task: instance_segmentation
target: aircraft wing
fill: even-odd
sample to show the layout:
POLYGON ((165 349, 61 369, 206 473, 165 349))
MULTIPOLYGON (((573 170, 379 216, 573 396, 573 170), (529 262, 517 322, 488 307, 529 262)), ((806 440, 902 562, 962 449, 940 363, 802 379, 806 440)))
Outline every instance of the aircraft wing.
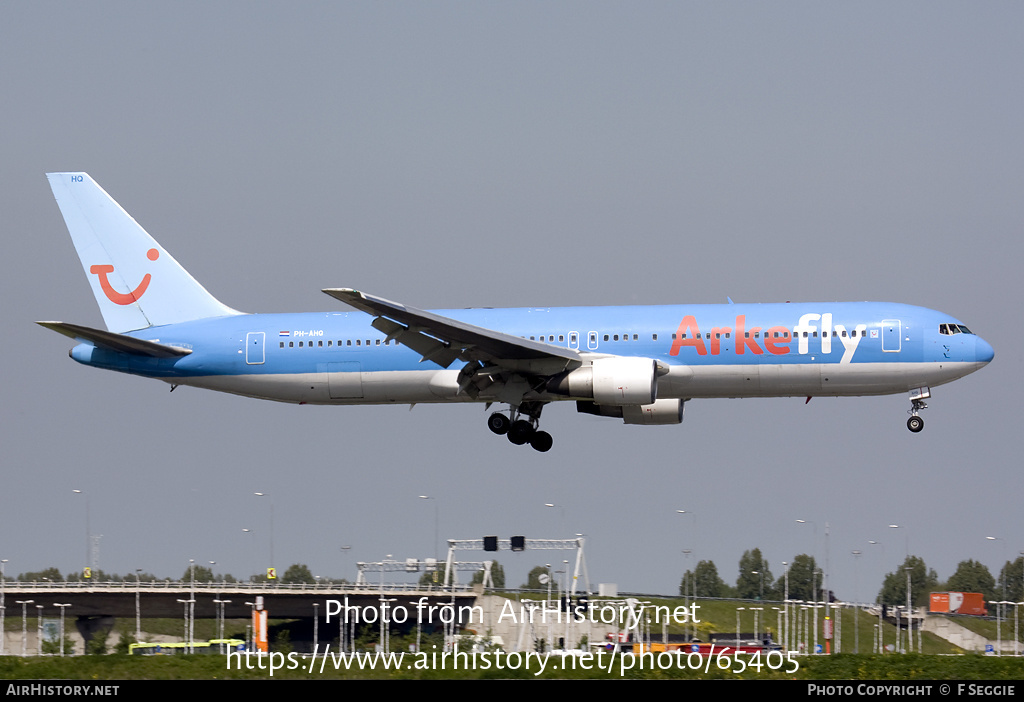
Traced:
POLYGON ((99 347, 123 353, 146 356, 157 358, 169 358, 180 357, 190 354, 190 350, 141 339, 125 335, 73 324, 55 321, 41 321, 36 323, 78 341, 88 341, 99 347))
POLYGON ((579 354, 576 350, 530 340, 470 324, 350 289, 324 289, 323 292, 357 309, 375 317, 372 326, 422 355, 421 361, 432 361, 447 368, 456 360, 475 361, 500 367, 500 369, 542 375, 550 375, 578 367, 583 364, 579 354))

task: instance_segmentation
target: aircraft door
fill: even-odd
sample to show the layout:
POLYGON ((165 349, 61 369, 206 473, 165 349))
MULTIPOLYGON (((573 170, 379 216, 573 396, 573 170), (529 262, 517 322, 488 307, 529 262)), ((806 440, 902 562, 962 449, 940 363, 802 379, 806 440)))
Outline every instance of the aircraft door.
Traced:
POLYGON ((363 397, 361 362, 335 362, 327 364, 329 394, 331 399, 357 399, 363 397))
POLYGON ((588 342, 587 346, 589 350, 594 351, 598 349, 598 333, 595 331, 590 331, 588 334, 588 342))
POLYGON ((902 338, 902 331, 901 320, 896 320, 891 319, 887 320, 883 320, 881 324, 882 328, 882 348, 883 352, 898 352, 901 350, 902 338))
POLYGON ((568 336, 569 339, 568 348, 575 349, 579 349, 579 336, 578 332, 574 331, 569 331, 568 336))
POLYGON ((252 365, 264 364, 265 360, 265 332, 248 332, 246 336, 246 350, 245 355, 247 364, 252 365))

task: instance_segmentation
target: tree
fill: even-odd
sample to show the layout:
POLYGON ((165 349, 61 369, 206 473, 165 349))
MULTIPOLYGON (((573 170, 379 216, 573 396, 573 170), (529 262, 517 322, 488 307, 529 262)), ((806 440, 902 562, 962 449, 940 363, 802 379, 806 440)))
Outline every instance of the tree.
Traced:
POLYGON ((88 655, 105 655, 108 653, 107 644, 107 640, 110 633, 110 629, 102 629, 94 632, 91 638, 89 638, 86 644, 85 653, 88 655))
POLYGON ((42 581, 63 582, 64 578, 58 569, 54 567, 50 567, 40 571, 22 573, 18 575, 17 580, 24 582, 37 582, 42 581))
MULTIPOLYGON (((123 654, 125 655, 130 653, 130 645, 137 642, 137 640, 134 633, 123 630, 120 634, 118 642, 115 646, 114 652, 118 654, 123 654)), ((56 642, 54 642, 54 648, 56 648, 56 642)))
POLYGON ((896 572, 887 574, 884 579, 882 588, 878 595, 879 602, 891 605, 905 605, 907 601, 907 569, 909 569, 911 584, 911 602, 913 606, 919 606, 927 603, 929 593, 937 588, 938 583, 936 571, 927 568, 922 558, 915 556, 908 556, 896 572))
POLYGON ((419 579, 418 584, 425 587, 439 586, 443 583, 444 573, 441 569, 435 568, 432 570, 425 570, 419 579))
POLYGON ((208 583, 215 582, 213 572, 211 568, 204 566, 191 564, 186 569, 181 579, 182 582, 191 582, 193 578, 193 569, 194 571, 194 578, 195 582, 199 582, 208 583))
MULTIPOLYGON (((45 639, 42 643, 42 652, 45 654, 60 654, 60 642, 56 639, 45 639)), ((74 655, 74 644, 72 640, 69 636, 65 635, 63 641, 64 653, 67 655, 74 655)))
POLYGON ((739 562, 739 575, 736 587, 738 597, 742 599, 761 599, 765 597, 772 598, 773 582, 771 572, 759 549, 755 548, 744 552, 739 562))
POLYGON ((307 566, 303 564, 292 564, 285 572, 281 579, 281 584, 315 584, 316 580, 307 566))
POLYGON ((546 566, 537 566, 529 571, 527 582, 521 586, 522 589, 539 590, 547 590, 547 584, 541 583, 540 579, 541 575, 547 575, 549 579, 551 577, 550 568, 546 566))
POLYGON ((696 596, 709 597, 723 597, 728 595, 726 584, 720 577, 713 561, 699 561, 695 568, 693 576, 696 590, 696 596))
MULTIPOLYGON (((788 586, 788 597, 793 600, 812 601, 822 601, 822 576, 813 557, 806 554, 800 554, 794 558, 789 567, 788 586)), ((786 591, 786 574, 782 573, 775 584, 775 589, 785 597, 786 591)))
POLYGON ((996 599, 995 580, 986 566, 975 560, 966 560, 959 563, 955 572, 946 584, 946 589, 959 592, 981 592, 987 602, 996 599))
POLYGON ((1018 602, 1024 601, 1024 555, 1011 562, 1007 561, 1000 572, 998 584, 1000 593, 1005 592, 1005 599, 1009 601, 1018 602))
MULTIPOLYGON (((496 560, 491 562, 491 578, 495 589, 502 589, 505 587, 505 575, 502 566, 496 560)), ((471 584, 482 584, 485 570, 481 570, 474 573, 472 577, 471 584)))

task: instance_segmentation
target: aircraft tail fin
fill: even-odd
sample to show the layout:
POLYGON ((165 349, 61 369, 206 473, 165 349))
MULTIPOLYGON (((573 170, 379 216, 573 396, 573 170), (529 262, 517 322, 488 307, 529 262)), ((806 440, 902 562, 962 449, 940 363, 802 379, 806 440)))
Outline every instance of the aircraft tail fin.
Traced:
POLYGON ((108 331, 117 333, 197 319, 242 314, 217 300, 199 283, 86 173, 48 173, 47 177, 93 291, 108 331))

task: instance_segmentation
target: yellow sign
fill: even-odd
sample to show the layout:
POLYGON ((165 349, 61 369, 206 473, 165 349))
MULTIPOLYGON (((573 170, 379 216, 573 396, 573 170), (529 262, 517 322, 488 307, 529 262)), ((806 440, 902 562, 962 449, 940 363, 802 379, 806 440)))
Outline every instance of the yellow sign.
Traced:
POLYGON ((271 567, 267 569, 267 578, 268 580, 272 580, 276 579, 276 568, 272 567, 271 567))

